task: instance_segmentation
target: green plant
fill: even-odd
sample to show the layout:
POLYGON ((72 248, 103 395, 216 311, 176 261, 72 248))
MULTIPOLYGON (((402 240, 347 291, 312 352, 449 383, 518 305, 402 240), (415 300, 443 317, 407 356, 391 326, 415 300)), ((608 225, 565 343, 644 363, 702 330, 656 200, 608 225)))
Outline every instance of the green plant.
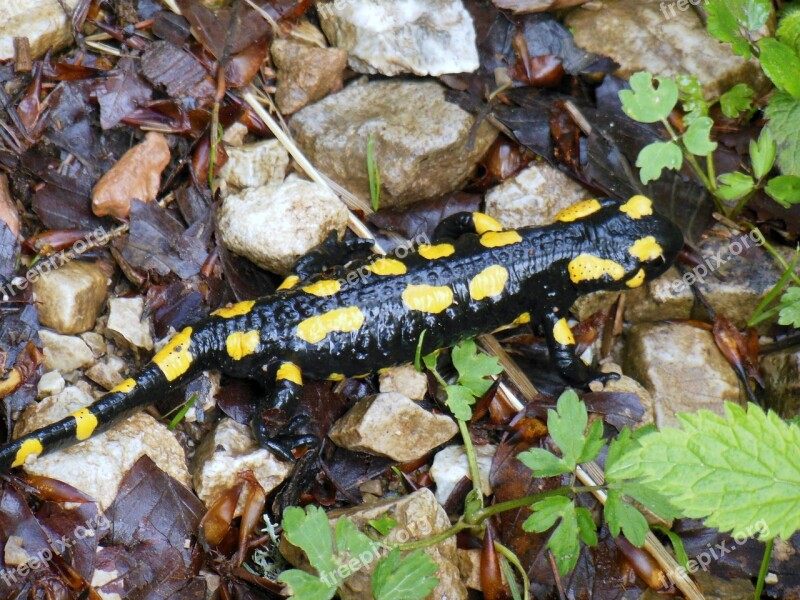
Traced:
POLYGON ((381 184, 379 167, 375 158, 375 138, 374 134, 370 134, 368 138, 366 155, 367 159, 367 169, 372 209, 377 212, 380 204, 380 188, 381 184))

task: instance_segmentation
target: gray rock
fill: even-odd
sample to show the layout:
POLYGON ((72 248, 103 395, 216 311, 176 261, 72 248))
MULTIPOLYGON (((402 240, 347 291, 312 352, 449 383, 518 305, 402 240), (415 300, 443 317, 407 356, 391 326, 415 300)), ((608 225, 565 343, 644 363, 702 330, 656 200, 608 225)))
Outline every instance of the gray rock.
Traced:
POLYGON ((226 196, 219 214, 219 228, 226 247, 236 253, 246 257, 261 267, 280 274, 286 274, 297 259, 313 247, 322 242, 330 231, 335 230, 342 235, 350 215, 343 203, 327 187, 290 175, 284 182, 247 190, 241 194, 226 196))
POLYGON ((333 45, 348 51, 350 67, 359 72, 392 75, 407 73, 436 76, 451 73, 473 72, 479 65, 475 30, 470 15, 460 0, 361 0, 346 2, 316 2, 324 32, 333 45))
POLYGON ((85 332, 93 328, 107 295, 108 276, 103 268, 97 264, 79 261, 72 261, 58 269, 43 273, 33 284, 34 297, 38 310, 41 324, 63 334, 73 334, 85 332))
POLYGON ((534 163, 515 176, 488 191, 485 200, 485 212, 499 221, 505 226, 511 228, 550 225, 558 212, 567 207, 589 197, 588 192, 578 183, 556 168, 543 161, 534 163))
POLYGON ((390 368, 381 373, 379 377, 379 386, 380 392, 397 392, 413 400, 418 401, 422 400, 427 392, 428 386, 428 380, 426 374, 417 371, 413 364, 410 363, 390 368))
POLYGON ((15 37, 26 37, 29 41, 31 58, 35 59, 45 54, 48 50, 57 51, 72 41, 72 13, 80 0, 14 0, 3 3, 3 8, 0 12, 0 61, 14 60, 14 49, 13 42, 15 37))
MULTIPOLYGON (((27 473, 54 478, 73 486, 98 501, 103 510, 109 507, 116 495, 122 478, 141 456, 147 455, 163 470, 187 487, 191 484, 183 450, 172 433, 162 424, 149 415, 139 412, 104 433, 78 444, 28 462, 23 467, 27 473)), ((26 408, 17 423, 14 434, 18 437, 59 420, 76 411, 89 405, 94 399, 78 387, 70 386, 58 395, 50 397, 26 408)))
MULTIPOLYGON (((267 450, 259 447, 248 427, 240 424, 229 418, 223 418, 214 429, 203 440, 197 450, 193 460, 192 475, 195 490, 202 501, 209 507, 226 491, 239 482, 238 473, 247 470, 251 470, 267 494, 284 481, 291 469, 291 465, 277 458, 267 450)), ((242 498, 236 512, 237 516, 241 512, 244 498, 242 498)))
POLYGON ((700 409, 706 409, 722 415, 724 401, 743 402, 738 381, 732 369, 718 349, 710 332, 686 324, 666 323, 662 324, 641 324, 633 326, 626 336, 624 371, 636 379, 651 393, 654 402, 655 422, 659 427, 676 425, 675 412, 695 412, 700 409))
POLYGON ((745 82, 758 91, 769 87, 756 60, 748 62, 732 53, 729 45, 719 43, 709 35, 696 12, 690 7, 686 10, 675 10, 675 17, 668 12, 673 3, 654 0, 605 0, 600 10, 573 9, 564 21, 573 32, 576 43, 587 50, 610 57, 621 66, 616 75, 626 78, 638 71, 647 71, 656 75, 675 77, 682 74, 695 75, 700 82, 707 98, 717 98, 738 82, 745 82))
POLYGON ((414 461, 424 456, 434 448, 450 439, 458 433, 458 427, 451 418, 443 415, 436 415, 424 409, 408 398, 396 392, 378 394, 361 400, 333 425, 328 436, 338 445, 351 450, 386 456, 400 462, 414 461))
POLYGON ((221 170, 220 175, 229 185, 235 188, 244 188, 257 187, 274 182, 280 182, 284 179, 289 162, 289 156, 283 145, 276 139, 269 139, 257 143, 227 148, 228 160, 221 170))
MULTIPOLYGON (((436 483, 437 487, 435 495, 439 503, 444 505, 455 487, 465 476, 471 480, 466 452, 463 445, 452 445, 436 453, 430 471, 430 476, 436 483)), ((481 482, 481 489, 487 497, 493 493, 489 478, 491 467, 496 451, 496 445, 474 446, 481 482)))
POLYGON ((106 336, 114 341, 122 347, 127 347, 135 351, 142 349, 149 351, 154 347, 149 318, 143 320, 144 306, 144 301, 143 297, 138 296, 130 298, 114 298, 109 301, 109 314, 106 329, 106 336))
POLYGON ((67 374, 73 371, 87 367, 94 363, 95 358, 90 348, 79 337, 62 335, 43 329, 39 331, 39 336, 42 342, 45 361, 45 370, 50 371, 58 371, 63 374, 67 374))
POLYGON ((762 356, 761 365, 765 386, 765 395, 769 407, 785 418, 792 418, 800 412, 800 351, 797 347, 762 356))
POLYGON ((495 139, 497 131, 485 121, 478 127, 473 149, 467 148, 474 117, 454 104, 448 103, 444 98, 444 88, 435 82, 382 81, 351 86, 295 113, 290 124, 298 145, 315 166, 366 202, 370 199, 366 160, 367 143, 370 135, 374 135, 375 145, 374 156, 380 171, 381 185, 381 207, 400 206, 453 191, 465 183, 479 160, 495 139))
POLYGON ((343 83, 342 74, 347 65, 347 51, 337 48, 322 48, 291 40, 275 40, 271 47, 273 61, 278 70, 275 99, 278 109, 285 115, 292 114, 305 106, 322 98, 332 91, 341 88, 343 83))
POLYGON ((106 359, 98 362, 85 371, 85 376, 89 379, 107 390, 111 390, 122 382, 126 378, 123 374, 127 368, 127 363, 120 358, 112 355, 106 359))
MULTIPOLYGON (((335 530, 337 519, 348 516, 362 531, 369 531, 368 522, 386 516, 395 520, 397 524, 383 541, 387 546, 426 539, 449 528, 450 521, 430 490, 423 488, 408 495, 346 510, 335 510, 328 513, 331 529, 335 530)), ((455 537, 450 537, 437 544, 425 547, 423 551, 436 563, 439 583, 426 600, 467 600, 467 591, 461 580, 455 537)), ((387 550, 383 547, 365 561, 357 560, 354 569, 347 567, 348 580, 340 587, 338 594, 342 600, 371 600, 373 596, 371 590, 371 575, 378 558, 386 554, 387 550)), ((290 563, 299 568, 310 570, 310 566, 304 552, 292 545, 283 536, 280 546, 281 553, 290 563)))

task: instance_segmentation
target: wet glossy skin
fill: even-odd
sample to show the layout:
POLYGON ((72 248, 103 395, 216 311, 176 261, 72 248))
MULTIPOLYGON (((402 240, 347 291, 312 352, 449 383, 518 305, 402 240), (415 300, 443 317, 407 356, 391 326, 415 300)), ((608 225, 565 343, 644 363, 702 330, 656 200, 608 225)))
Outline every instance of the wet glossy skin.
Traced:
MULTIPOLYGON (((568 379, 581 383, 597 376, 574 356, 575 342, 564 317, 579 294, 600 290, 630 289, 660 275, 673 262, 684 242, 678 229, 669 221, 653 213, 650 201, 638 195, 626 202, 591 199, 561 212, 553 226, 504 231, 496 221, 479 213, 461 213, 446 220, 437 231, 438 239, 406 256, 364 260, 302 280, 290 275, 275 295, 219 309, 207 321, 179 332, 142 373, 85 410, 0 449, 0 467, 18 466, 27 458, 89 437, 152 401, 202 369, 219 368, 231 375, 258 379, 274 389, 266 406, 284 407, 299 396, 303 378, 332 379, 360 375, 413 360, 422 336, 422 354, 513 323, 530 322, 544 331, 555 364, 568 379)), ((256 433, 263 444, 276 435, 276 431, 256 422, 256 433)))

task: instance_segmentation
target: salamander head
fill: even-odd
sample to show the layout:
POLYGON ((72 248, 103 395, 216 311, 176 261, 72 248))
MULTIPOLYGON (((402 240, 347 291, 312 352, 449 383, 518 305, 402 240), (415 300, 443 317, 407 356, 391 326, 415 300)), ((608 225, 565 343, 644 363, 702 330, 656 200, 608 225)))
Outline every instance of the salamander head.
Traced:
POLYGON ((585 233, 581 247, 568 263, 567 268, 570 279, 581 292, 604 290, 628 289, 638 287, 644 282, 657 278, 671 266, 683 246, 683 237, 679 228, 668 219, 656 213, 650 200, 646 196, 637 195, 624 202, 610 199, 586 200, 561 211, 556 217, 556 221, 583 225, 585 233))

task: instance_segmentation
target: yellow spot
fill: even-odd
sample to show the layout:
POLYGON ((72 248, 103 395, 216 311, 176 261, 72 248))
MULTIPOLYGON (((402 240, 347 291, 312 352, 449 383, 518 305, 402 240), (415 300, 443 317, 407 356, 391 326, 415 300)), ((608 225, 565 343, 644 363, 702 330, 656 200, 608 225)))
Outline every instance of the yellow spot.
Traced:
POLYGON ((645 273, 644 269, 639 269, 639 271, 630 279, 626 283, 627 287, 634 288, 638 287, 645 281, 645 273))
POLYGON ((555 221, 566 222, 571 222, 588 216, 600 210, 602 207, 599 201, 594 199, 579 202, 560 211, 555 217, 555 221))
POLYGON ((135 388, 136 384, 135 380, 131 378, 128 378, 118 385, 111 390, 112 393, 116 392, 127 393, 131 391, 135 388))
POLYGON ((160 369, 164 374, 168 381, 173 381, 182 375, 187 371, 193 360, 193 355, 188 351, 191 341, 192 327, 187 327, 173 337, 165 347, 154 356, 152 360, 160 369))
POLYGON ((649 261, 663 256, 663 248, 658 244, 653 236, 648 236, 636 241, 629 249, 629 253, 641 261, 649 261))
POLYGON ((357 331, 366 319, 359 307, 347 307, 333 310, 318 316, 308 318, 299 323, 296 333, 297 337, 309 343, 316 344, 323 340, 331 332, 348 332, 357 331))
POLYGON ((80 441, 86 440, 92 435, 98 424, 98 419, 88 408, 84 408, 70 414, 76 421, 76 439, 80 441))
POLYGON ((472 212, 474 228, 475 227, 476 234, 481 235, 487 232, 499 232, 503 230, 503 226, 495 219, 483 213, 477 212, 472 212))
POLYGON ((219 309, 211 313, 214 316, 219 316, 225 318, 230 318, 247 314, 251 310, 255 303, 255 301, 245 301, 234 304, 230 306, 219 309))
POLYGON ((522 240, 521 236, 515 231, 504 231, 500 232, 489 232, 483 235, 480 239, 480 243, 485 247, 492 248, 501 247, 521 242, 522 240))
POLYGON ((407 269, 405 264, 398 260, 390 258, 379 258, 374 261, 365 267, 369 271, 379 276, 402 275, 406 273, 407 269))
POLYGON ((524 312, 515 319, 511 324, 511 326, 519 326, 525 324, 531 323, 531 316, 529 312, 524 312))
POLYGON ((300 278, 296 275, 291 275, 286 277, 277 289, 278 290, 288 290, 293 288, 300 282, 300 278))
POLYGON ((648 216, 653 214, 652 203, 650 199, 642 195, 637 195, 632 197, 624 204, 619 209, 633 219, 638 219, 644 216, 648 216))
POLYGON ((416 285, 411 284, 402 292, 402 298, 405 304, 409 309, 429 313, 440 313, 453 304, 453 292, 448 286, 432 286, 424 284, 416 285))
POLYGON ((553 335, 556 342, 562 345, 575 345, 575 340, 568 324, 565 318, 561 318, 555 325, 553 331, 553 335))
POLYGON ((345 375, 337 373, 331 373, 327 378, 327 380, 334 381, 341 381, 345 379, 345 375))
POLYGON ((435 260, 441 258, 447 257, 455 253, 455 249, 453 245, 448 243, 440 243, 442 244, 430 245, 421 245, 418 250, 419 255, 428 260, 435 260))
POLYGON ((388 372, 394 367, 384 367, 379 369, 378 369, 377 373, 379 374, 383 374, 388 372))
POLYGON ((490 297, 494 297, 500 295, 503 291, 508 278, 508 272, 506 268, 498 265, 493 265, 483 270, 471 280, 469 284, 470 296, 477 301, 490 297))
POLYGON ((12 467, 17 467, 23 465, 29 456, 39 456, 43 451, 43 447, 41 442, 35 438, 31 438, 24 441, 16 454, 14 462, 12 463, 12 467))
POLYGON ((341 283, 337 280, 321 280, 312 284, 302 287, 302 290, 310 294, 321 297, 330 296, 336 294, 341 289, 341 283))
POLYGON ((617 262, 584 253, 572 260, 568 265, 568 270, 571 280, 576 283, 599 279, 606 275, 610 276, 614 280, 618 280, 625 276, 625 272, 624 267, 617 262))
POLYGON ((288 380, 298 385, 302 385, 302 376, 299 367, 293 363, 289 362, 283 362, 279 368, 276 377, 277 380, 288 380))
POLYGON ((226 339, 226 349, 229 356, 235 360, 239 360, 257 352, 260 341, 259 331, 255 330, 246 332, 234 332, 228 335, 226 339))

